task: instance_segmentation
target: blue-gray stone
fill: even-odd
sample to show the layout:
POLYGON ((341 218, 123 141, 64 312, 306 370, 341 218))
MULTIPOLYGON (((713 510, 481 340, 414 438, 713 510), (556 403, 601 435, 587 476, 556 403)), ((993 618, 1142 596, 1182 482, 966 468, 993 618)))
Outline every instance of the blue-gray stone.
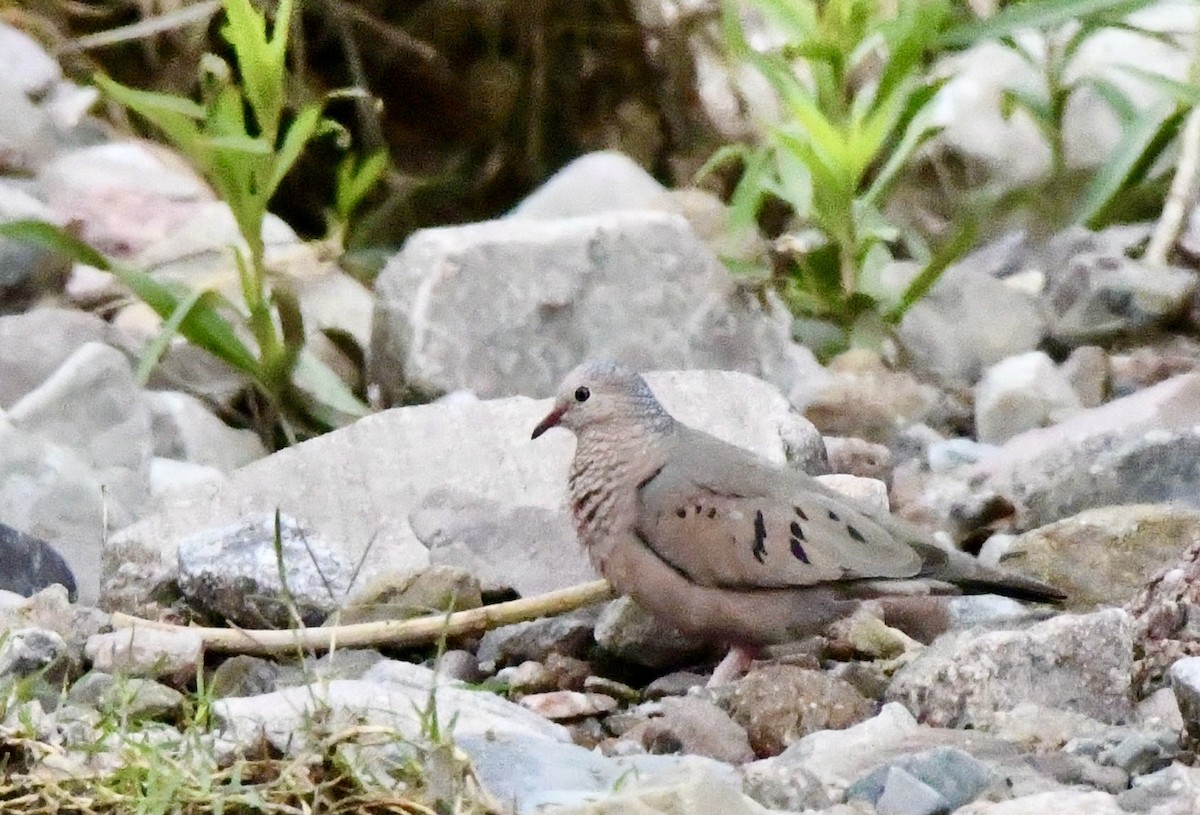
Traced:
POLYGON ((61 584, 67 589, 69 598, 74 600, 76 596, 76 582, 73 574, 62 556, 45 541, 0 523, 0 589, 14 592, 27 597, 55 583, 61 584))
MULTIPOLYGON (((846 799, 864 798, 877 805, 891 782, 891 769, 899 768, 941 796, 946 801, 947 811, 951 811, 975 799, 992 782, 992 772, 985 764, 964 751, 949 747, 937 747, 884 764, 856 781, 847 790, 846 799)), ((905 781, 901 778, 894 783, 901 784, 905 781)))

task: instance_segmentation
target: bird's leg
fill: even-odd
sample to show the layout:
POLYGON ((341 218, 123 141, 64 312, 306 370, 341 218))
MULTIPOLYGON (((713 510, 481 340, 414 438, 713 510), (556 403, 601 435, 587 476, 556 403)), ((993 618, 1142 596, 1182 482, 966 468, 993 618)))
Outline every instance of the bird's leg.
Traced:
POLYGON ((756 646, 734 645, 714 670, 705 687, 712 688, 729 683, 745 674, 750 667, 753 661, 760 653, 760 649, 756 646))

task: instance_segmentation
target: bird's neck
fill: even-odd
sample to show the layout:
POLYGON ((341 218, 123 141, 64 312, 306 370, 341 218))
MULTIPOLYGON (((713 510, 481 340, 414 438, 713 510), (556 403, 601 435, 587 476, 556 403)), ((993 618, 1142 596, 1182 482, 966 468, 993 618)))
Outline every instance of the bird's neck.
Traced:
POLYGON ((592 433, 586 428, 577 433, 577 447, 570 471, 569 494, 574 522, 581 541, 588 546, 608 535, 611 529, 619 529, 633 523, 637 514, 637 489, 660 469, 665 461, 665 441, 672 428, 663 427, 649 430, 641 428, 625 433, 612 433, 610 428, 592 433))

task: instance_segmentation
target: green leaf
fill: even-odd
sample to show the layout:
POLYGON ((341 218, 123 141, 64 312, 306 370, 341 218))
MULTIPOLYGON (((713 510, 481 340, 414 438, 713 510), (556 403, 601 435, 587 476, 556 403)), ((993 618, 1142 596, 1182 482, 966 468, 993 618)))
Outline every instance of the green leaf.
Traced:
POLYGON ((1080 81, 1093 90, 1097 95, 1101 97, 1118 118, 1122 126, 1128 126, 1134 123, 1141 116, 1142 112, 1134 103, 1126 92, 1110 80, 1100 77, 1089 77, 1080 81))
POLYGON ((1024 2, 1007 5, 998 13, 986 19, 949 28, 940 39, 943 47, 960 47, 1029 29, 1043 30, 1098 14, 1124 15, 1151 4, 1152 0, 1028 0, 1024 2))
POLYGON ((1194 106, 1200 105, 1200 85, 1176 80, 1157 73, 1127 65, 1120 67, 1126 72, 1142 79, 1163 91, 1182 105, 1194 106))
POLYGON ((200 290, 194 290, 187 293, 179 302, 170 316, 164 320, 158 333, 145 349, 140 357, 135 374, 135 379, 139 385, 143 386, 148 382, 150 375, 169 346, 172 339, 179 331, 181 324, 204 297, 213 293, 200 290))
POLYGON ((112 266, 108 259, 89 245, 61 228, 47 222, 38 220, 15 220, 0 224, 0 237, 5 237, 15 241, 37 246, 62 253, 75 261, 106 271, 112 271, 112 266))
POLYGON ((357 418, 370 414, 370 409, 357 398, 343 380, 306 346, 300 353, 294 369, 294 380, 297 386, 312 397, 327 410, 319 413, 318 417, 328 426, 335 427, 344 422, 329 414, 328 409, 348 417, 357 418))
POLYGON ((96 84, 111 98, 141 116, 164 133, 175 146, 194 160, 203 158, 203 154, 196 145, 202 132, 198 122, 204 120, 205 112, 200 106, 189 100, 171 95, 133 89, 122 85, 98 73, 95 77, 96 84))
POLYGON ((886 322, 893 325, 898 325, 909 308, 926 295, 948 267, 973 246, 978 233, 978 224, 974 218, 969 216, 961 219, 957 228, 950 238, 937 249, 930 260, 904 291, 898 303, 883 315, 886 322))
POLYGON ((1183 117, 1182 112, 1169 103, 1162 103, 1147 110, 1138 118, 1124 127, 1121 139, 1091 180, 1080 203, 1073 216, 1072 222, 1094 228, 1099 225, 1103 213, 1123 190, 1137 182, 1154 162, 1178 129, 1183 117))
POLYGON ((316 131, 321 121, 322 104, 313 103, 302 108, 288 127, 275 159, 273 170, 264 195, 269 199, 299 157, 308 141, 316 131))
POLYGON ((717 169, 735 161, 747 161, 751 148, 744 144, 738 143, 723 146, 717 149, 710 157, 696 172, 693 178, 697 183, 706 178, 717 169))

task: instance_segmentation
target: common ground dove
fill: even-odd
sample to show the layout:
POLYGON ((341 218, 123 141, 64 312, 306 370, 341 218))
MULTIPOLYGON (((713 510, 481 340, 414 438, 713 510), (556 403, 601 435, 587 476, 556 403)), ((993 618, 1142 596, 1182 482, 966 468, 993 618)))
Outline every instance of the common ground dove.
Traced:
POLYGON ((575 432, 577 445, 569 476, 569 495, 576 531, 594 566, 618 590, 664 622, 686 632, 737 648, 793 640, 817 632, 855 611, 864 600, 916 594, 991 593, 1047 602, 1064 599, 1062 592, 1036 580, 986 567, 969 555, 937 546, 921 531, 889 515, 871 512, 800 472, 777 467, 750 452, 678 422, 659 403, 640 375, 618 364, 597 362, 582 365, 566 376, 550 412, 532 433, 535 439, 556 425, 575 432))

